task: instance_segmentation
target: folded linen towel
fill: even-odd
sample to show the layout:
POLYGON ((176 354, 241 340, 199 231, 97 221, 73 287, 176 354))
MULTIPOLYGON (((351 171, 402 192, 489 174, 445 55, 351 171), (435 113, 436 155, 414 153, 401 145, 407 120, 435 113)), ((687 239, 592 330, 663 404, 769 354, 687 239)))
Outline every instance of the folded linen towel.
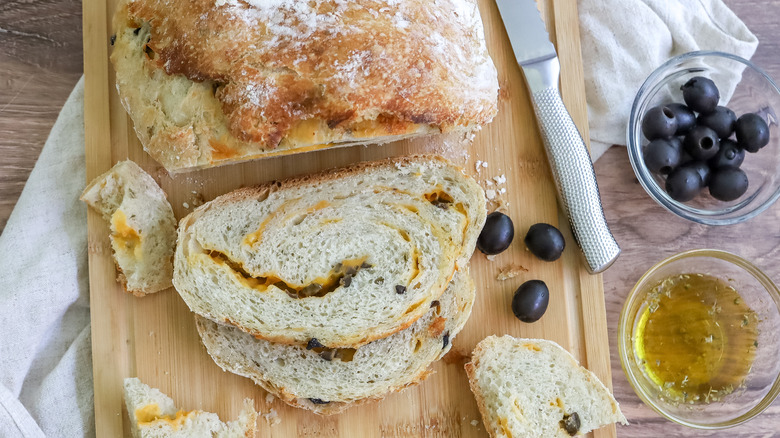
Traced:
POLYGON ((86 206, 77 199, 85 185, 85 161, 83 115, 83 78, 68 98, 0 238, 0 254, 4 255, 0 268, 0 326, 4 330, 0 347, 0 437, 87 437, 95 435, 94 419, 86 231, 86 206))
MULTIPOLYGON (((759 42, 742 21, 720 0, 578 0, 582 52, 589 120, 591 155, 594 161, 613 144, 625 145, 628 119, 634 97, 640 86, 652 71, 670 58, 687 52, 699 50, 714 50, 731 53, 750 60, 759 42)), ((719 87, 724 90, 732 89, 741 76, 737 72, 732 77, 719 80, 719 87)))

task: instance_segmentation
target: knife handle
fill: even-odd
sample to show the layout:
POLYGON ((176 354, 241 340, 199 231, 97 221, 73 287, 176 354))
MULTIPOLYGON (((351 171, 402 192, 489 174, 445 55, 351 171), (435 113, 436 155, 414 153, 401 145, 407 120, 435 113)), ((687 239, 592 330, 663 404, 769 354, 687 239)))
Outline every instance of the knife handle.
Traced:
POLYGON ((541 61, 537 65, 523 67, 546 152, 561 203, 569 219, 573 234, 584 255, 588 271, 593 274, 603 272, 616 260, 620 253, 620 249, 608 227, 602 206, 594 170, 588 150, 579 132, 561 98, 558 86, 559 66, 557 58, 541 61))

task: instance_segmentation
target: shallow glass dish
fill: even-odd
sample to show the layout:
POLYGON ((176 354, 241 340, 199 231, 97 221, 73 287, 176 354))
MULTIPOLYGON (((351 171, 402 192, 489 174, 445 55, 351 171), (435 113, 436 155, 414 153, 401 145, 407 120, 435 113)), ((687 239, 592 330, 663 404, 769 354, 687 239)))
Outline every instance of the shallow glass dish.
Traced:
POLYGON ((621 313, 618 328, 618 348, 622 367, 630 384, 642 401, 661 415, 678 424, 701 429, 722 429, 743 423, 758 415, 771 404, 780 392, 780 290, 760 269, 742 258, 724 251, 703 249, 684 252, 666 259, 655 265, 641 277, 628 296, 621 313), (644 372, 635 347, 635 337, 641 317, 648 305, 648 295, 656 285, 670 276, 695 273, 708 274, 726 282, 736 290, 742 300, 757 316, 757 345, 755 349, 755 358, 743 384, 717 401, 707 403, 673 402, 664 397, 662 388, 644 372))
POLYGON ((695 222, 710 225, 728 225, 748 220, 765 210, 780 197, 780 134, 777 123, 780 112, 780 90, 772 78, 761 69, 747 60, 731 54, 711 51, 700 51, 687 53, 671 59, 655 70, 646 80, 640 88, 633 103, 627 131, 627 145, 631 164, 640 183, 649 195, 664 207, 679 216, 695 222), (748 192, 735 201, 727 202, 717 200, 711 197, 706 188, 693 200, 682 204, 668 196, 664 188, 664 178, 649 171, 645 165, 642 152, 643 146, 648 143, 641 131, 642 116, 653 106, 675 102, 684 103, 680 87, 691 78, 697 76, 705 76, 713 80, 720 90, 721 98, 719 104, 729 107, 739 116, 749 112, 761 114, 770 125, 770 143, 756 153, 747 153, 741 168, 748 175, 749 183, 748 192), (726 83, 736 83, 732 90, 725 88, 726 83))

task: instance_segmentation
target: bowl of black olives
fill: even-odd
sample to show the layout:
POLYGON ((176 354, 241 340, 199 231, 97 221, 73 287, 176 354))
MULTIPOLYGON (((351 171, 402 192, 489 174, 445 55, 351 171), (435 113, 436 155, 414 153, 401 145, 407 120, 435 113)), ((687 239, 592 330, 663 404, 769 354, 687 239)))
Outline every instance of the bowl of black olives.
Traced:
POLYGON ((631 111, 627 133, 627 142, 630 161, 640 183, 650 196, 665 208, 682 217, 701 224, 724 225, 742 222, 755 216, 765 210, 780 197, 780 135, 777 116, 780 112, 780 89, 769 75, 748 60, 724 52, 700 51, 687 53, 671 59, 654 71, 639 89, 631 111))

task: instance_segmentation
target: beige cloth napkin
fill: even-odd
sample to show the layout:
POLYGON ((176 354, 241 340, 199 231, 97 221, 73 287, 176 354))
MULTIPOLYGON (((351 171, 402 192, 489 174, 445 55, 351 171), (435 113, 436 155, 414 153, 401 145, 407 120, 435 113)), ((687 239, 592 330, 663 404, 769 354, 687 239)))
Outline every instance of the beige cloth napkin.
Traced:
POLYGON ((86 206, 77 199, 85 185, 85 163, 82 77, 65 104, 48 138, 33 170, 0 238, 0 326, 4 332, 0 339, 0 438, 74 437, 90 437, 95 435, 92 372, 87 255, 86 206))
MULTIPOLYGON (((731 53, 750 60, 758 44, 758 40, 738 17, 720 0, 578 0, 584 72, 589 118, 591 153, 594 162, 613 144, 625 145, 628 119, 635 94, 648 75, 656 68, 673 56, 696 50, 714 50, 731 53)), ((736 74, 726 80, 732 83, 718 83, 721 89, 732 89, 740 75, 736 74)))

